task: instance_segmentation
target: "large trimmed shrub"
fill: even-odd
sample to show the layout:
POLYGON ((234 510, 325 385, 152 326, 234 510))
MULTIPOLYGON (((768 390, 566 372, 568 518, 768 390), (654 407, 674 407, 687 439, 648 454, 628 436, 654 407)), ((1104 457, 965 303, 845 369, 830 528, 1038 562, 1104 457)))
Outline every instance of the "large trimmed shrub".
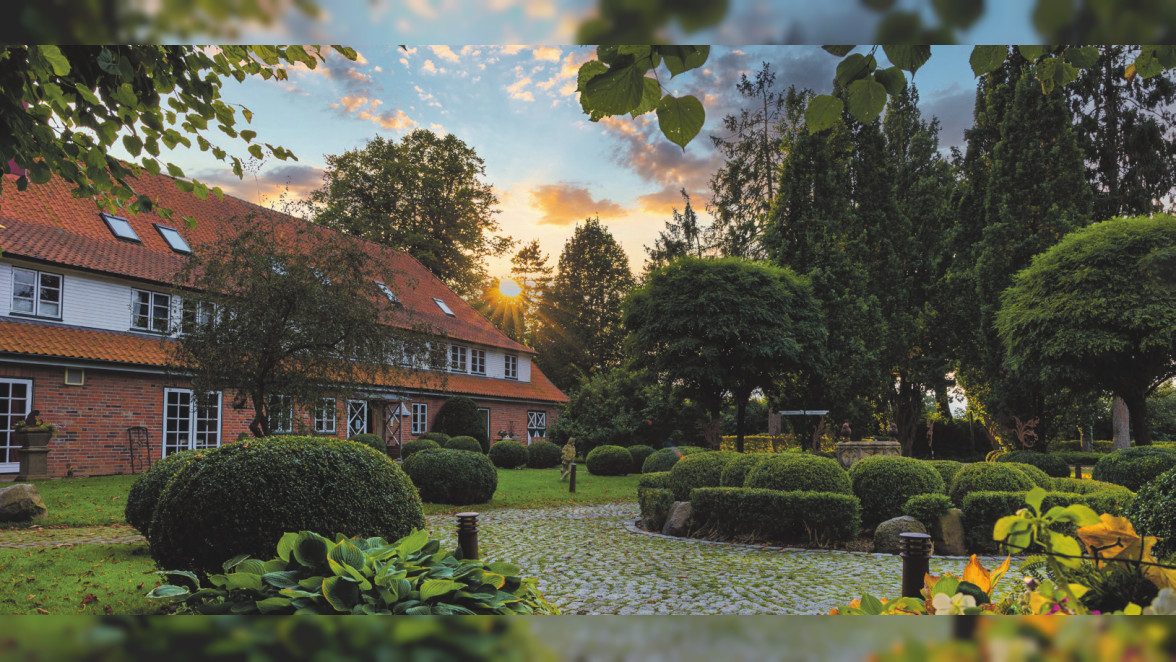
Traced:
POLYGON ((646 530, 657 532, 661 531, 675 500, 673 492, 669 489, 654 487, 643 487, 639 486, 637 491, 638 503, 642 520, 646 530))
POLYGON ((425 525, 419 496, 405 472, 389 457, 360 444, 326 437, 283 437, 239 442, 203 451, 176 474, 162 493, 150 526, 150 554, 161 568, 219 572, 224 561, 241 553, 263 558, 272 552, 284 532, 304 530, 336 535, 398 539, 425 525))
POLYGON ((1057 454, 1023 450, 1019 450, 1002 454, 998 457, 997 462, 1012 462, 1032 465, 1040 469, 1051 477, 1070 477, 1072 473, 1068 462, 1057 454))
POLYGON ((744 453, 728 462, 723 469, 720 480, 720 487, 744 487, 748 473, 761 462, 771 456, 766 454, 744 453))
POLYGON ((161 494, 169 482, 199 451, 187 450, 171 454, 157 461, 135 480, 128 493, 124 513, 125 521, 145 537, 149 537, 150 524, 161 494))
POLYGON ((946 487, 950 488, 955 476, 966 464, 953 460, 925 460, 928 464, 938 472, 944 481, 946 487))
POLYGON ((602 476, 613 476, 626 475, 632 471, 632 457, 626 448, 618 446, 603 445, 595 448, 589 452, 586 458, 586 465, 590 474, 602 476))
POLYGON ((679 501, 689 501, 691 489, 702 487, 716 487, 720 486, 722 472, 727 464, 742 455, 733 451, 718 451, 706 453, 689 455, 680 459, 670 470, 669 487, 674 493, 675 499, 679 501))
MULTIPOLYGON (((998 549, 998 544, 993 538, 995 524, 1002 517, 1014 514, 1025 505, 1026 492, 999 492, 973 491, 964 498, 962 507, 966 541, 970 551, 981 553, 995 553, 998 549)), ((1082 494, 1062 492, 1047 492, 1041 507, 1044 512, 1055 506, 1062 506, 1080 503, 1089 507, 1097 513, 1107 513, 1118 516, 1123 514, 1136 498, 1130 491, 1116 489, 1082 494)))
POLYGON ((542 440, 538 440, 531 443, 526 449, 528 455, 527 464, 528 468, 543 469, 561 465, 562 450, 559 446, 551 442, 542 440))
POLYGON ((419 436, 417 440, 431 440, 437 443, 440 447, 444 447, 445 443, 450 440, 451 436, 442 432, 433 431, 419 436))
POLYGON ((902 514, 915 518, 925 525, 929 531, 938 525, 941 518, 955 506, 946 494, 938 493, 928 493, 913 496, 902 506, 902 514))
POLYGON ((1149 446, 1122 449, 1106 455, 1096 463, 1092 472, 1092 479, 1118 484, 1134 491, 1140 490, 1143 485, 1176 466, 1176 452, 1169 448, 1149 446))
POLYGON ((806 543, 824 545, 855 540, 860 527, 860 501, 852 495, 822 492, 791 491, 787 492, 765 489, 716 487, 695 489, 690 497, 695 532, 709 537, 789 543, 806 543))
POLYGON ((1053 489, 1053 480, 1045 471, 1033 465, 1024 463, 1012 462, 1005 462, 1004 464, 1015 468, 1020 471, 1025 475, 1037 486, 1047 490, 1053 489))
POLYGON ((1070 465, 1076 465, 1088 467, 1094 466, 1105 454, 1094 452, 1070 451, 1051 451, 1050 455, 1058 458, 1070 465))
POLYGON ((477 439, 469 436, 457 436, 451 438, 443 444, 443 448, 453 450, 459 450, 478 453, 483 453, 483 448, 477 439))
POLYGON ((523 444, 516 440, 502 440, 491 446, 488 456, 495 467, 506 469, 512 469, 527 465, 528 459, 528 450, 523 444))
POLYGON ((496 469, 487 456, 477 453, 451 449, 436 449, 417 452, 403 462, 404 470, 419 490, 421 499, 427 503, 458 505, 480 504, 490 501, 497 487, 498 479, 496 469))
POLYGON ((949 495, 955 504, 962 507, 964 499, 970 492, 977 491, 1002 492, 1026 492, 1035 486, 1033 481, 1023 472, 1013 466, 1001 463, 979 462, 967 465, 957 472, 949 489, 949 495))
POLYGON ((488 453, 490 444, 487 434, 485 422, 478 410, 477 404, 471 399, 463 396, 448 399, 439 409, 433 421, 433 431, 445 433, 452 437, 467 436, 475 438, 481 446, 481 452, 488 453))
POLYGON ((884 521, 901 515, 903 507, 911 497, 923 494, 942 494, 946 491, 943 479, 935 469, 923 461, 908 457, 876 455, 864 458, 853 464, 848 473, 852 486, 853 494, 861 500, 863 526, 869 529, 884 521))
POLYGON ((641 473, 669 472, 682 456, 707 451, 703 448, 694 446, 679 446, 659 449, 647 457, 641 468, 641 473))
POLYGON ((631 473, 642 473, 642 468, 645 460, 656 451, 654 448, 647 445, 640 444, 628 447, 633 463, 631 473))
POLYGON ((359 434, 349 438, 350 441, 363 444, 381 453, 387 453, 387 446, 384 440, 377 434, 359 434))
POLYGON ((1157 536, 1161 540, 1155 545, 1153 553, 1156 558, 1163 559, 1176 553, 1176 468, 1166 472, 1141 487, 1134 502, 1125 510, 1124 515, 1132 522, 1137 532, 1143 535, 1157 536))
POLYGON ((788 453, 767 458, 756 466, 748 473, 745 483, 746 488, 768 489, 787 492, 797 491, 826 492, 853 495, 852 484, 848 474, 836 460, 806 453, 788 453))
POLYGON ((401 450, 401 458, 406 459, 417 452, 425 450, 441 448, 440 444, 432 439, 420 438, 418 439, 409 441, 404 443, 401 450))

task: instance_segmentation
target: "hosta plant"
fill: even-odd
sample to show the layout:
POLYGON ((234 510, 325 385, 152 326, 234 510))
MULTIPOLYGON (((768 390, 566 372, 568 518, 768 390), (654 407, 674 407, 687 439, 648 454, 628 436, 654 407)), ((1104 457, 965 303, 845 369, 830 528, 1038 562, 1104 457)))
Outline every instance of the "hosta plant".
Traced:
POLYGON ((559 611, 538 592, 535 579, 520 577, 518 567, 504 562, 491 563, 462 557, 443 548, 423 530, 419 530, 391 544, 377 537, 363 539, 338 536, 334 542, 313 532, 285 533, 277 544, 277 558, 264 561, 242 555, 223 563, 224 573, 207 578, 211 586, 203 587, 195 574, 185 571, 160 571, 160 575, 186 578, 195 588, 172 584, 156 587, 146 597, 178 603, 180 613, 209 614, 258 614, 484 615, 555 614, 559 611))

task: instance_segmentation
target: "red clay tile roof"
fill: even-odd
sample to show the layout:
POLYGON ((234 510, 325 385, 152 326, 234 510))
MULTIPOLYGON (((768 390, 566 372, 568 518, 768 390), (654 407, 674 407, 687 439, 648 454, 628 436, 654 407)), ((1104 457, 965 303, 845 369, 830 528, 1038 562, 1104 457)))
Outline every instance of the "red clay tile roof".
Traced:
MULTIPOLYGON (((169 362, 171 341, 136 334, 75 328, 41 323, 0 320, 0 353, 81 361, 91 361, 143 367, 161 368, 169 362)), ((386 383, 377 385, 385 387, 420 388, 425 390, 484 397, 496 397, 535 401, 566 402, 568 398, 532 364, 530 382, 525 382, 451 374, 443 383, 440 376, 424 373, 411 377, 404 383, 386 383)))
MULTIPOLYGON (((234 232, 248 215, 263 213, 275 216, 292 231, 308 226, 306 221, 281 214, 228 195, 222 200, 211 194, 205 201, 177 190, 171 177, 144 175, 133 183, 138 193, 148 195, 157 205, 172 208, 175 222, 163 221, 153 214, 127 215, 127 219, 143 243, 133 244, 115 238, 103 222, 93 201, 71 197, 69 184, 56 177, 46 184, 29 186, 23 193, 16 189, 14 176, 7 174, 0 195, 0 247, 6 255, 169 285, 184 258, 173 252, 152 224, 158 222, 175 228, 193 248, 234 232), (188 228, 179 220, 189 215, 197 220, 196 228, 188 228)), ((422 322, 456 340, 530 354, 534 351, 508 338, 409 254, 355 238, 379 264, 379 270, 387 274, 385 282, 393 288, 417 324, 422 322), (457 316, 447 316, 433 301, 434 297, 444 301, 457 316)), ((310 226, 315 232, 332 233, 323 227, 310 226)))

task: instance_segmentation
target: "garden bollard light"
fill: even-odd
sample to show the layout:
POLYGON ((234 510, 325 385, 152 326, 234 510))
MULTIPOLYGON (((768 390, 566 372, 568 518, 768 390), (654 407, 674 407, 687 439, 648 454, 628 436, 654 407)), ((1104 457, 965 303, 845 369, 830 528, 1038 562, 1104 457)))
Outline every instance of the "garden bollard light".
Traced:
POLYGON ((475 512, 463 512, 456 515, 458 519, 458 526, 457 530, 458 540, 458 544, 462 554, 463 559, 479 559, 477 519, 479 514, 475 512))
POLYGON ((570 468, 570 476, 569 493, 575 493, 576 489, 576 465, 577 464, 573 463, 570 468))
POLYGON ((1074 468, 1074 477, 1077 479, 1083 479, 1082 472, 1082 465, 1076 464, 1074 468))
POLYGON ((902 597, 920 598, 925 576, 929 569, 929 559, 931 555, 931 538, 928 534, 913 532, 900 533, 901 549, 900 555, 903 560, 902 583, 902 597))

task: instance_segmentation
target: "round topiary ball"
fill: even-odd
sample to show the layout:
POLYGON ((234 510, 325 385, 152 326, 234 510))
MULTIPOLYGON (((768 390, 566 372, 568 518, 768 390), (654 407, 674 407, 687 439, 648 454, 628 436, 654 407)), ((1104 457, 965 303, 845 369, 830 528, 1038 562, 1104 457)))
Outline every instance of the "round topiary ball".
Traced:
POLYGON ((705 449, 693 446, 682 446, 678 447, 670 447, 657 450, 646 458, 642 465, 641 473, 654 473, 668 471, 675 465, 682 456, 700 452, 705 452, 705 449))
POLYGON ((422 450, 404 461, 403 468, 419 490, 423 502, 456 505, 479 504, 489 502, 497 488, 498 478, 496 469, 487 456, 466 451, 450 449, 422 450))
POLYGON ((528 455, 527 464, 528 468, 543 469, 559 466, 561 463, 562 451, 560 447, 552 442, 539 440, 532 442, 526 449, 528 455))
POLYGON ((1176 552, 1176 469, 1172 469, 1144 484, 1139 490, 1134 501, 1124 510, 1124 516, 1130 520, 1140 535, 1155 536, 1160 539, 1153 549, 1153 556, 1162 560, 1176 552))
POLYGON ((361 443, 381 453, 387 453, 387 447, 384 441, 380 436, 373 434, 359 434, 349 438, 350 441, 361 443))
POLYGON ((419 436, 417 440, 431 440, 437 443, 439 447, 443 447, 451 439, 450 435, 440 432, 434 431, 419 436))
POLYGON ((942 516, 948 513, 954 506, 950 498, 945 494, 938 494, 930 493, 912 496, 904 505, 902 509, 903 514, 915 518, 924 524, 928 530, 933 530, 938 524, 942 516))
POLYGON ((1037 486, 1050 491, 1053 487, 1053 479, 1043 470, 1031 464, 1016 462, 1005 462, 1005 464, 1014 467, 1023 473, 1037 486))
POLYGON ((631 473, 642 473, 642 468, 645 460, 656 451, 653 447, 641 444, 627 447, 633 460, 633 467, 631 473))
POLYGON ((627 449, 623 447, 610 445, 603 445, 595 448, 586 456, 586 464, 590 474, 603 476, 616 476, 628 474, 632 469, 632 457, 627 449))
POLYGON ((1072 473, 1069 462, 1056 455, 1025 450, 1020 450, 1002 454, 998 457, 997 462, 1011 462, 1031 465, 1043 470, 1049 477, 1070 477, 1072 473))
POLYGON ((881 522, 902 515, 902 508, 911 497, 923 494, 945 494, 946 487, 940 474, 927 463, 910 457, 892 456, 870 456, 853 463, 848 473, 854 494, 861 502, 862 526, 871 529, 881 522))
POLYGON ((925 461, 936 470, 941 476, 946 486, 950 487, 956 474, 961 469, 965 466, 962 462, 951 460, 930 460, 925 461))
POLYGON ((187 450, 171 454, 157 461, 136 479, 128 493, 124 513, 126 522, 141 533, 144 537, 148 537, 152 518, 161 494, 171 479, 196 455, 197 451, 187 450))
POLYGON ((469 436, 458 436, 450 438, 444 445, 445 449, 466 451, 478 453, 483 453, 482 447, 478 440, 469 436))
POLYGON ((675 500, 680 501, 688 501, 690 497, 690 491, 695 488, 720 486, 722 472, 727 464, 743 454, 732 451, 717 451, 708 453, 692 454, 682 458, 671 468, 669 479, 669 487, 674 492, 675 500))
POLYGON ((744 487, 747 475, 758 464, 772 456, 768 454, 756 453, 744 453, 728 462, 721 472, 720 487, 744 487))
POLYGON ((517 440, 502 440, 492 445, 488 454, 489 459, 497 468, 512 469, 526 465, 528 461, 528 449, 517 440))
POLYGON ((1153 446, 1143 446, 1118 450, 1106 455, 1096 463, 1092 472, 1092 479, 1121 485, 1133 491, 1139 491, 1143 485, 1176 466, 1176 450, 1153 446))
POLYGON ((463 396, 448 399, 439 409, 432 424, 434 431, 445 433, 455 437, 460 436, 467 436, 475 438, 480 445, 483 453, 488 453, 490 445, 485 421, 478 411, 478 407, 474 400, 463 396))
POLYGON ((336 534, 396 540, 425 525, 420 499, 408 477, 392 459, 363 445, 327 437, 282 437, 239 442, 200 452, 175 475, 161 495, 150 526, 150 554, 160 568, 220 573, 224 562, 241 553, 264 559, 272 557, 278 540, 286 532, 310 530, 333 539, 336 534))
POLYGON ((417 439, 406 442, 402 445, 401 454, 401 459, 406 459, 416 452, 432 449, 437 449, 441 448, 440 444, 432 439, 427 439, 422 437, 417 439))
POLYGON ((975 462, 964 466, 956 475, 949 489, 949 495, 958 508, 962 505, 964 497, 970 492, 980 491, 1021 492, 1032 490, 1034 482, 1022 471, 1005 463, 975 462))
POLYGON ((787 453, 770 457, 757 465, 748 473, 745 483, 745 487, 768 489, 783 491, 808 491, 853 494, 852 484, 848 474, 836 460, 807 453, 787 453))

